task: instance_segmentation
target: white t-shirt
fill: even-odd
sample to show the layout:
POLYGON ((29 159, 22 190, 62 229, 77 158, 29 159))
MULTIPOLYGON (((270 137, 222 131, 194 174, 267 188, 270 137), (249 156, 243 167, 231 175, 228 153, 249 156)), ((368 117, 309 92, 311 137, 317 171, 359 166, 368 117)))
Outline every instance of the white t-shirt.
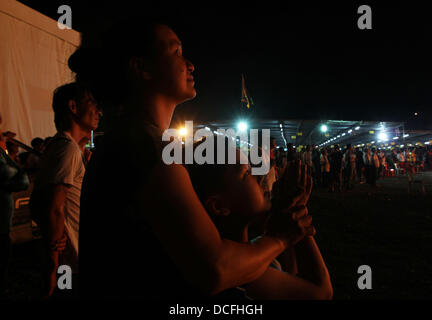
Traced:
POLYGON ((71 267, 74 272, 77 272, 78 254, 78 242, 80 211, 80 202, 81 188, 85 170, 82 153, 78 145, 67 132, 62 132, 56 134, 45 151, 42 162, 42 167, 38 174, 35 183, 35 188, 39 188, 51 184, 64 184, 68 186, 64 211, 65 227, 70 242, 71 248, 66 248, 63 257, 63 262, 71 267))

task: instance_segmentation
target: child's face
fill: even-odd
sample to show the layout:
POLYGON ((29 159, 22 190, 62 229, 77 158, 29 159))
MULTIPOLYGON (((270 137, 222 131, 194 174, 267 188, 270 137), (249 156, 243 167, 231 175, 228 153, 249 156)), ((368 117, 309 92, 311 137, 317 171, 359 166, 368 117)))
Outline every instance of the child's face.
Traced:
MULTIPOLYGON (((230 165, 226 171, 224 178, 226 182, 227 188, 222 195, 232 215, 242 216, 246 218, 250 217, 254 217, 271 209, 271 202, 264 196, 264 192, 259 183, 258 182, 259 177, 251 175, 251 169, 249 164, 237 164, 235 165, 230 165)), ((237 150, 237 160, 244 156, 241 152, 237 150)))

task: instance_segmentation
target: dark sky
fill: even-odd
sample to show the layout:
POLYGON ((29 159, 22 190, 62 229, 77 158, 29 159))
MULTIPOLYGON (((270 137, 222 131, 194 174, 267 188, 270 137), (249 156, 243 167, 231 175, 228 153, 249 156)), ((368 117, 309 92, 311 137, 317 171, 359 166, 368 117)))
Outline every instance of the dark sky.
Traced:
POLYGON ((409 122, 414 126, 432 129, 432 104, 431 21, 426 4, 397 1, 370 5, 372 9, 372 30, 359 30, 357 26, 357 8, 367 2, 349 1, 345 4, 332 4, 328 1, 306 2, 294 5, 289 1, 278 2, 264 1, 255 2, 213 1, 190 2, 186 1, 171 2, 167 1, 93 1, 89 3, 73 1, 21 1, 21 2, 57 20, 59 16, 56 9, 62 4, 71 5, 73 28, 83 33, 90 41, 97 35, 99 30, 116 19, 141 14, 147 16, 167 16, 173 20, 172 26, 183 42, 184 55, 195 64, 196 87, 198 92, 196 99, 177 107, 176 118, 213 120, 234 118, 240 107, 241 73, 245 74, 247 88, 255 103, 254 117, 285 119, 391 120, 404 121, 417 111, 421 116, 409 122))

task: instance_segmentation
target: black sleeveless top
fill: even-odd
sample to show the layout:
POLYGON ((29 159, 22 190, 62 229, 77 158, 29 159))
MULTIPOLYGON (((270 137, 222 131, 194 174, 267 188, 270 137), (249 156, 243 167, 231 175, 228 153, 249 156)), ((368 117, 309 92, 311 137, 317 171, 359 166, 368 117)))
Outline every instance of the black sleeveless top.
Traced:
POLYGON ((107 132, 97 146, 88 165, 82 186, 79 245, 79 290, 81 296, 92 298, 165 298, 176 297, 185 290, 188 295, 193 292, 183 278, 145 221, 145 213, 139 212, 137 203, 132 200, 134 193, 145 185, 152 169, 160 160, 162 152, 162 132, 154 125, 147 123, 139 125, 136 121, 125 119, 120 121, 117 132, 107 132))
MULTIPOLYGON (((161 129, 149 123, 141 124, 137 121, 125 119, 119 122, 118 131, 106 133, 93 154, 87 168, 82 187, 79 239, 79 291, 81 296, 87 298, 117 298, 172 299, 179 301, 187 299, 209 299, 188 283, 169 256, 145 219, 145 213, 138 211, 138 204, 132 201, 132 196, 145 185, 153 168, 161 159, 163 146, 161 129)), ((213 298, 232 299, 242 299, 244 295, 228 290, 213 298)))

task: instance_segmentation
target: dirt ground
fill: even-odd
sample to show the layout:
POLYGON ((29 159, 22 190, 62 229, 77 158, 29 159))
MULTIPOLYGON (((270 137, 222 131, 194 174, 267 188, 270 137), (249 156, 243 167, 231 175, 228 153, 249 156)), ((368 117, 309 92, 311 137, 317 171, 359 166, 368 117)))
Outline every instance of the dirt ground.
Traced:
MULTIPOLYGON (((382 299, 432 299, 432 275, 431 259, 432 245, 432 171, 417 174, 415 180, 423 180, 426 194, 421 193, 420 184, 415 184, 410 195, 408 191, 408 181, 406 176, 390 177, 378 180, 377 187, 357 183, 353 190, 333 193, 318 187, 314 189, 309 205, 309 210, 317 230, 316 239, 327 264, 333 283, 335 300, 382 299), (356 284, 360 276, 357 272, 360 265, 369 265, 372 271, 372 289, 360 290, 356 284)), ((40 259, 41 239, 17 245, 14 245, 9 277, 9 287, 6 300, 39 300, 41 295, 40 259)))

